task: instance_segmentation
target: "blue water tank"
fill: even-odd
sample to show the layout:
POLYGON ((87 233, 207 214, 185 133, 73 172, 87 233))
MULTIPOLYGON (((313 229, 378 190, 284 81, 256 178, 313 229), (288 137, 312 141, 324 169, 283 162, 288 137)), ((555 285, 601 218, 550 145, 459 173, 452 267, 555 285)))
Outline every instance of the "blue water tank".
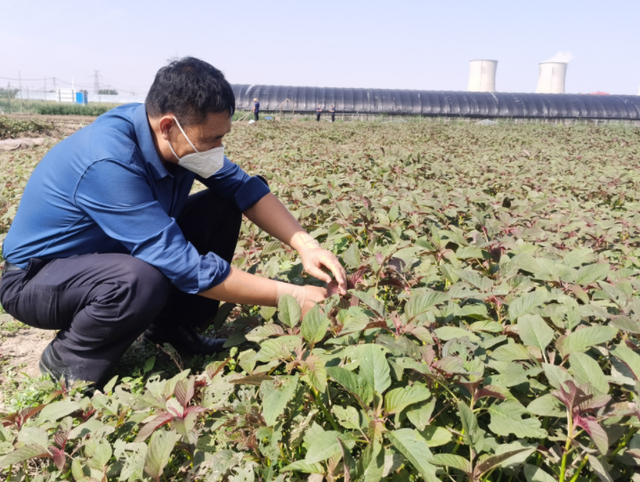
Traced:
POLYGON ((86 105, 88 102, 88 96, 83 92, 76 92, 76 97, 75 99, 77 104, 81 104, 86 105))

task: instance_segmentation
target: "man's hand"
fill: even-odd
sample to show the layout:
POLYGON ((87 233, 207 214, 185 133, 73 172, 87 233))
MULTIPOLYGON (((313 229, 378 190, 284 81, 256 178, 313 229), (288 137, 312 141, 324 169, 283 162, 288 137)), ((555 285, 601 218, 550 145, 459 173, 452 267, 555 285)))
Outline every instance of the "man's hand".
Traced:
POLYGON ((311 285, 306 285, 303 287, 305 291, 305 299, 304 303, 301 307, 302 317, 318 303, 326 299, 327 295, 327 289, 311 285))
POLYGON ((304 268, 307 273, 327 283, 331 283, 331 277, 322 268, 328 269, 334 276, 338 284, 339 292, 344 295, 347 289, 346 273, 336 257, 329 251, 322 249, 317 241, 308 234, 286 208, 273 194, 268 193, 249 209, 243 212, 252 222, 272 236, 288 244, 298 252, 302 259, 304 268))
POLYGON ((329 251, 321 248, 315 248, 313 249, 308 249, 300 253, 302 259, 304 270, 310 275, 327 283, 331 283, 331 277, 321 267, 327 268, 334 276, 338 284, 340 294, 346 295, 346 272, 335 255, 329 251))
POLYGON ((297 232, 292 239, 292 246, 297 250, 301 257, 305 271, 312 276, 327 283, 331 283, 331 277, 321 269, 326 267, 334 276, 338 284, 339 291, 342 295, 346 295, 347 282, 346 272, 335 255, 329 251, 322 248, 319 243, 306 232, 297 232))
POLYGON ((282 296, 287 295, 293 296, 301 307, 302 317, 316 304, 327 298, 327 290, 324 288, 311 285, 300 286, 282 282, 277 282, 277 293, 276 298, 278 302, 282 296))

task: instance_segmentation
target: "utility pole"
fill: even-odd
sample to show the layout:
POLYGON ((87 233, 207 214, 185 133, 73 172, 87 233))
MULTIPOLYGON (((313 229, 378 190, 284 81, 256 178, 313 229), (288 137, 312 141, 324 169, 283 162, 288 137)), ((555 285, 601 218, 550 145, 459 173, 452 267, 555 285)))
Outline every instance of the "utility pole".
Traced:
POLYGON ((19 70, 19 80, 20 98, 20 107, 21 111, 23 110, 23 106, 22 99, 23 101, 22 89, 21 78, 21 74, 19 70))
POLYGON ((54 96, 54 100, 57 101, 58 99, 58 94, 56 88, 56 77, 53 77, 53 84, 54 96))
POLYGON ((46 103, 47 97, 47 90, 46 75, 44 78, 44 100, 46 103))
POLYGON ((95 70, 94 79, 94 86, 95 94, 98 95, 100 90, 100 85, 99 70, 95 70))

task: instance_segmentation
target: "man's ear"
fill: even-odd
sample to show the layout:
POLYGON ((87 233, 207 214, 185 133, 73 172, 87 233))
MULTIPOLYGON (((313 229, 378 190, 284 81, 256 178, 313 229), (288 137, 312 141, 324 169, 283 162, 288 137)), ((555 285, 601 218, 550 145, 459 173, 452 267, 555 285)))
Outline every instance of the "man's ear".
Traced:
POLYGON ((170 134, 171 130, 174 126, 174 121, 173 117, 169 115, 165 115, 159 120, 158 125, 163 138, 166 140, 170 140, 170 134))

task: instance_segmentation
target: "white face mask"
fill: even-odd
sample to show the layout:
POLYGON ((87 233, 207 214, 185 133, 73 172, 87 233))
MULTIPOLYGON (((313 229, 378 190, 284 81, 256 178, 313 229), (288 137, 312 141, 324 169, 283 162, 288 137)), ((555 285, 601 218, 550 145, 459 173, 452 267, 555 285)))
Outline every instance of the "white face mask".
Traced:
POLYGON ((222 168, 224 163, 224 146, 217 147, 203 152, 198 151, 185 133, 177 119, 173 117, 180 130, 191 146, 197 152, 185 155, 181 158, 177 156, 169 141, 167 141, 172 152, 178 160, 178 164, 186 169, 191 171, 199 175, 204 178, 208 178, 214 174, 222 168))

